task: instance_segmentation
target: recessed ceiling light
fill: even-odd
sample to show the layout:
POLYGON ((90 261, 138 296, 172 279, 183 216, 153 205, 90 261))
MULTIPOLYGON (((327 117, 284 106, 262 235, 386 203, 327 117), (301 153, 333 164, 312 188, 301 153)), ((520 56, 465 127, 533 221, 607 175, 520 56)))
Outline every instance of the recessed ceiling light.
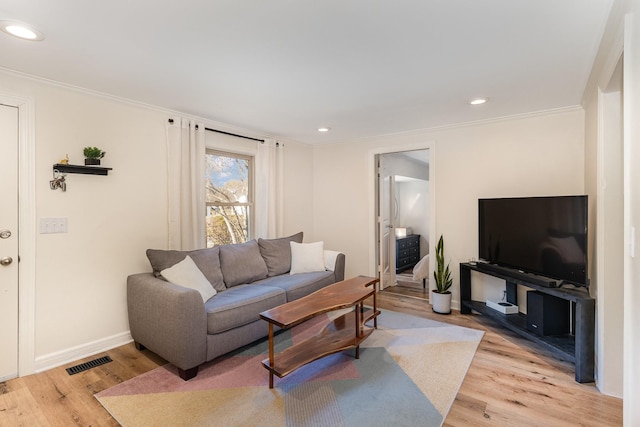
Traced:
POLYGON ((15 21, 10 21, 4 20, 0 22, 0 30, 12 36, 27 40, 35 41, 39 41, 44 39, 44 35, 36 29, 26 24, 15 21))
POLYGON ((480 105, 485 103, 489 100, 486 98, 478 98, 471 100, 469 103, 472 105, 480 105))
POLYGON ((329 132, 331 129, 328 127, 319 127, 317 130, 320 132, 329 132))

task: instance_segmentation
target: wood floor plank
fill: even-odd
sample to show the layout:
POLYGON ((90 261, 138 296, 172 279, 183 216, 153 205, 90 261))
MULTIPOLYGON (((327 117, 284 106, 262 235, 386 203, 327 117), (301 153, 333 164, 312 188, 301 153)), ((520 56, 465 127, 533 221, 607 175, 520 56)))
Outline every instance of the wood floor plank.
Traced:
POLYGON ((0 383, 0 426, 34 426, 47 425, 47 420, 40 409, 29 388, 25 385, 23 380, 19 378, 8 382, 0 383))
MULTIPOLYGON (((393 292, 382 291, 378 296, 378 307, 480 330, 485 333, 458 394, 444 423, 447 427, 462 426, 622 426, 622 400, 600 394, 594 384, 581 384, 574 382, 573 364, 558 359, 526 340, 487 321, 479 315, 463 315, 455 311, 450 315, 434 314, 427 300, 417 295, 416 289, 394 289, 393 292)), ((0 426, 117 426, 118 424, 98 402, 94 394, 167 363, 161 358, 147 350, 140 352, 131 343, 101 354, 41 373, 0 383, 0 426), (64 368, 100 357, 107 353, 114 361, 69 377, 64 368)))
POLYGON ((484 331, 484 336, 454 403, 445 421, 445 426, 567 426, 571 425, 594 426, 622 426, 622 400, 602 395, 593 384, 580 384, 575 382, 573 364, 555 357, 526 339, 503 329, 479 315, 463 315, 455 311, 450 315, 440 315, 433 313, 427 302, 396 294, 387 298, 384 290, 378 298, 378 306, 390 309, 484 331))

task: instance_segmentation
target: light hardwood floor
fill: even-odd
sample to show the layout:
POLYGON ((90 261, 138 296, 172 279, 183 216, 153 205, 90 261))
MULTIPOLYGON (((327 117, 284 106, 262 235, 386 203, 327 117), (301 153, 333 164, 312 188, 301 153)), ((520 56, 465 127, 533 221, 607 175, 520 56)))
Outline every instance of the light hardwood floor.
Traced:
MULTIPOLYGON (((450 315, 435 315, 426 300, 412 295, 403 295, 401 290, 395 289, 391 292, 383 291, 378 296, 379 307, 486 331, 456 399, 445 421, 446 426, 622 426, 622 400, 601 395, 593 384, 579 384, 574 381, 572 364, 557 360, 529 342, 485 322, 477 315, 460 315, 457 311, 450 315)), ((65 370, 66 366, 55 368, 45 372, 0 383, 0 426, 118 426, 93 396, 98 392, 163 364, 163 360, 148 351, 138 352, 131 343, 101 354, 75 362, 71 366, 108 354, 114 361, 70 377, 65 370)))
POLYGON ((419 281, 413 281, 412 274, 406 273, 403 273, 396 275, 396 279, 397 285, 385 289, 385 293, 389 294, 390 293, 407 296, 411 296, 423 299, 428 299, 429 294, 428 287, 428 280, 424 285, 419 281))

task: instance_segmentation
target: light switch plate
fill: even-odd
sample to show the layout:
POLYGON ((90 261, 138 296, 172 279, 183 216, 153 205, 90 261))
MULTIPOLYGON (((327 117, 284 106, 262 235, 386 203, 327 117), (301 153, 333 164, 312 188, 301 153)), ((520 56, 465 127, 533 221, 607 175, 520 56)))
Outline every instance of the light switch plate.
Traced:
POLYGON ((40 234, 68 233, 68 217, 48 217, 46 218, 40 218, 40 234))

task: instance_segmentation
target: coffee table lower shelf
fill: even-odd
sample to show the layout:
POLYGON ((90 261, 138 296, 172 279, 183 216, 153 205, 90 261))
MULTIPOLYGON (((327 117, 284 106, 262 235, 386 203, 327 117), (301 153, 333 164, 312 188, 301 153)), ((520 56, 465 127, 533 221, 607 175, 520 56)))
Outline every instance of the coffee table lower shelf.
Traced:
POLYGON ((295 344, 279 353, 274 355, 274 362, 272 367, 268 358, 262 361, 263 366, 271 373, 281 378, 289 374, 302 366, 329 355, 342 351, 354 348, 356 349, 356 358, 359 358, 359 345, 373 332, 374 328, 364 327, 359 337, 354 335, 354 327, 360 328, 359 321, 356 317, 357 306, 355 310, 338 317, 323 328, 321 332, 301 342, 295 344))

